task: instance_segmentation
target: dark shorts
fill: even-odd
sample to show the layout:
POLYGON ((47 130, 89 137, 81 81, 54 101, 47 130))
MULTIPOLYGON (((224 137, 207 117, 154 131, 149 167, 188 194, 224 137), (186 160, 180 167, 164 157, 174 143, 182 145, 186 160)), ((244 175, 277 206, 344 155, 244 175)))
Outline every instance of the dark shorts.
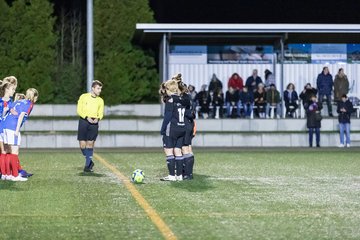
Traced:
POLYGON ((189 126, 186 127, 186 132, 184 138, 184 144, 182 145, 187 146, 192 145, 192 140, 194 136, 193 134, 194 132, 194 124, 192 123, 190 123, 189 126))
POLYGON ((78 141, 95 141, 98 135, 98 129, 99 125, 97 124, 92 124, 90 123, 86 120, 82 118, 79 119, 78 130, 78 138, 77 136, 78 141))
POLYGON ((184 142, 185 132, 186 134, 185 128, 174 128, 170 130, 170 135, 168 136, 163 136, 163 147, 166 148, 182 148, 183 144, 184 146, 184 142))

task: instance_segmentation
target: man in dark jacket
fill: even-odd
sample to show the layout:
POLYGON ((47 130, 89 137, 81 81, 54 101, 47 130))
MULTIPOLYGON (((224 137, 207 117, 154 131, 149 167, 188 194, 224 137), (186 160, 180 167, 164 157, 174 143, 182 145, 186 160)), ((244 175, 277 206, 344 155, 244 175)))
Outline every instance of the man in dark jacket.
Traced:
POLYGON ((303 104, 304 110, 307 111, 312 96, 317 94, 317 90, 316 89, 312 87, 310 83, 307 83, 304 87, 304 88, 300 95, 300 99, 302 100, 303 104))
POLYGON ((234 87, 229 87, 228 91, 226 93, 225 100, 227 113, 227 117, 230 118, 233 116, 232 112, 234 111, 232 110, 236 105, 236 117, 240 118, 240 107, 241 107, 239 91, 233 88, 234 87))
POLYGON ((251 76, 247 78, 245 86, 247 87, 249 92, 251 92, 255 93, 259 84, 262 83, 262 79, 258 76, 258 70, 256 69, 254 69, 252 74, 251 76))
POLYGON ((354 111, 353 105, 352 104, 347 97, 345 93, 341 98, 341 101, 338 102, 337 109, 337 113, 339 114, 338 118, 339 122, 340 138, 340 143, 339 147, 343 147, 345 146, 344 141, 344 130, 346 133, 346 147, 350 147, 350 119, 351 115, 354 111))
POLYGON ((320 134, 321 122, 322 118, 321 116, 322 102, 318 101, 315 95, 314 95, 310 97, 310 100, 309 105, 307 111, 307 127, 309 130, 309 147, 312 147, 313 139, 313 133, 315 130, 316 136, 316 147, 320 147, 320 134))
POLYGON ((325 95, 326 97, 326 99, 328 108, 328 112, 330 117, 333 117, 332 110, 331 99, 331 95, 333 88, 333 80, 332 76, 329 72, 329 71, 328 67, 324 67, 322 72, 318 75, 317 80, 317 86, 319 93, 319 101, 321 104, 325 95))

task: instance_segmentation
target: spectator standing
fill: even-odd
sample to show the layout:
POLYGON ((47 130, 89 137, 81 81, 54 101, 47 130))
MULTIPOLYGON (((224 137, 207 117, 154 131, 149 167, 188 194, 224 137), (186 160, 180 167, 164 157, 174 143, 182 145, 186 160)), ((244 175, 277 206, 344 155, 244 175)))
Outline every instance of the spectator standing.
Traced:
POLYGON ((217 78, 216 74, 213 74, 209 84, 209 89, 208 89, 210 93, 213 92, 218 92, 218 89, 222 90, 223 88, 222 82, 217 78))
POLYGON ((266 69, 264 73, 265 73, 265 89, 267 92, 270 88, 271 83, 272 84, 276 85, 274 84, 276 83, 275 76, 270 70, 266 69))
POLYGON ((266 93, 264 87, 265 86, 261 83, 260 83, 257 90, 254 94, 254 102, 257 109, 257 116, 260 118, 265 118, 266 116, 266 112, 265 114, 266 108, 266 93))
POLYGON ((247 84, 245 84, 248 89, 249 92, 251 92, 255 93, 259 84, 262 83, 262 79, 258 76, 258 70, 256 69, 254 69, 252 74, 251 76, 247 78, 246 83, 247 84))
POLYGON ((241 108, 239 91, 230 86, 227 92, 226 91, 225 100, 227 113, 227 117, 229 118, 232 117, 232 110, 236 105, 236 117, 239 117, 240 119, 240 108, 241 108))
POLYGON ((286 116, 292 118, 294 113, 297 110, 298 106, 298 102, 297 104, 298 99, 298 95, 296 91, 295 92, 295 87, 293 83, 289 83, 287 86, 287 88, 284 92, 284 99, 286 110, 286 116))
POLYGON ((307 83, 304 87, 304 88, 300 95, 300 99, 302 100, 303 104, 304 110, 307 111, 312 96, 317 94, 317 89, 313 88, 310 83, 307 83))
POLYGON ((338 102, 337 109, 339 123, 340 137, 340 143, 339 147, 343 147, 345 146, 344 137, 344 130, 346 133, 346 147, 350 147, 350 119, 351 115, 354 110, 352 103, 349 100, 346 95, 345 93, 341 98, 341 101, 338 102))
POLYGON ((342 100, 342 96, 348 94, 349 90, 349 82, 347 77, 345 73, 343 68, 340 68, 338 72, 338 74, 336 74, 334 82, 334 99, 337 103, 338 102, 342 100))
POLYGON ((209 107, 211 102, 211 98, 209 92, 205 89, 207 89, 207 85, 205 84, 201 86, 201 90, 197 95, 197 101, 199 104, 200 108, 199 113, 199 117, 202 118, 208 118, 209 116, 209 107))
POLYGON ((231 77, 229 79, 228 84, 228 88, 232 88, 236 91, 241 92, 243 89, 243 80, 237 73, 233 73, 231 77))
POLYGON ((254 96, 253 92, 249 92, 246 86, 245 85, 242 92, 240 92, 240 100, 243 107, 245 117, 250 118, 251 114, 253 110, 254 100, 254 96))
POLYGON ((310 99, 309 106, 307 112, 307 127, 309 130, 309 147, 312 147, 313 141, 313 134, 315 130, 316 138, 316 147, 320 147, 320 135, 321 121, 322 119, 321 114, 322 104, 316 97, 316 95, 313 95, 310 99))
POLYGON ((276 107, 276 114, 278 119, 280 116, 281 109, 280 105, 281 99, 279 91, 276 88, 275 84, 270 84, 270 88, 266 93, 266 102, 267 100, 266 114, 268 114, 268 116, 271 116, 270 109, 270 107, 276 107))
POLYGON ((330 117, 333 117, 332 110, 331 100, 331 96, 333 85, 333 80, 332 76, 329 72, 329 71, 328 67, 324 67, 322 72, 318 75, 317 80, 317 88, 319 92, 319 101, 321 104, 325 95, 328 109, 328 113, 330 117))

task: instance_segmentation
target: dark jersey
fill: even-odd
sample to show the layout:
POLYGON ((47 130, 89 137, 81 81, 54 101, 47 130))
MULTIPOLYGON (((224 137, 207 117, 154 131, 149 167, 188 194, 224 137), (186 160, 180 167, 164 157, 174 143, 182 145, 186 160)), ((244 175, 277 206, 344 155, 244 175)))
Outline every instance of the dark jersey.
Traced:
POLYGON ((184 100, 184 105, 186 106, 185 113, 185 119, 186 131, 183 145, 186 146, 191 145, 194 131, 192 130, 194 129, 195 109, 192 108, 193 104, 192 103, 191 95, 189 94, 184 94, 183 98, 184 100))
POLYGON ((161 130, 161 134, 169 136, 170 134, 170 129, 174 130, 175 129, 180 129, 185 128, 185 114, 186 108, 184 99, 181 97, 176 95, 172 95, 170 99, 169 98, 165 104, 165 111, 164 118, 161 130))

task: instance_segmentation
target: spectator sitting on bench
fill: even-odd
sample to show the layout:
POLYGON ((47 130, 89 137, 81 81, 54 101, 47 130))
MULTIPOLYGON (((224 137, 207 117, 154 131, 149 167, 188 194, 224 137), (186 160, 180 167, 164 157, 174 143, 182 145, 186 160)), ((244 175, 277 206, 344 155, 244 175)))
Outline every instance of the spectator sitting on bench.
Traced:
POLYGON ((193 85, 189 85, 188 88, 190 97, 191 97, 192 110, 195 112, 196 112, 197 102, 197 92, 195 91, 195 87, 193 85))
POLYGON ((260 118, 265 118, 266 116, 266 112, 265 114, 266 108, 266 93, 264 87, 264 86, 261 82, 258 86, 257 90, 254 94, 254 99, 255 105, 257 109, 256 108, 257 116, 260 118))
POLYGON ((315 96, 317 95, 317 91, 316 89, 312 87, 310 83, 307 83, 304 87, 304 88, 300 95, 300 99, 302 100, 304 109, 306 111, 308 110, 309 104, 311 100, 311 98, 314 94, 315 96))
POLYGON ((222 82, 217 78, 216 74, 213 74, 209 84, 209 92, 214 92, 218 90, 216 89, 221 89, 222 91, 223 87, 222 82))
POLYGON ((284 92, 284 99, 286 110, 286 116, 292 118, 294 117, 294 114, 298 107, 297 100, 298 102, 298 95, 296 91, 295 92, 295 87, 293 83, 289 83, 287 86, 287 88, 284 92))
POLYGON ((213 118, 223 118, 223 111, 224 99, 224 95, 222 91, 222 89, 218 88, 213 92, 210 92, 211 100, 213 108, 212 115, 213 118))
POLYGON ((248 91, 247 87, 245 85, 242 92, 240 92, 240 99, 244 112, 244 114, 246 118, 250 118, 251 115, 253 110, 254 101, 254 97, 253 92, 248 91))
POLYGON ((254 69, 252 75, 247 78, 245 86, 247 87, 249 92, 251 92, 255 93, 257 90, 259 84, 262 83, 262 79, 258 76, 258 70, 256 69, 254 69))
POLYGON ((225 100, 227 113, 227 117, 229 118, 233 117, 233 110, 236 105, 236 116, 234 117, 239 117, 240 119, 240 99, 239 90, 234 89, 233 87, 229 87, 228 91, 226 93, 225 100))
POLYGON ((202 118, 208 118, 209 116, 209 110, 210 112, 209 106, 211 102, 211 98, 209 92, 206 90, 207 86, 206 84, 205 84, 201 86, 201 91, 198 93, 196 98, 198 103, 199 103, 200 108, 199 113, 199 117, 202 118))
MULTIPOLYGON (((267 105, 266 109, 267 109, 266 113, 269 117, 273 117, 271 115, 271 111, 272 111, 271 107, 276 109, 276 114, 277 118, 280 118, 280 114, 281 110, 280 104, 281 100, 279 91, 276 88, 275 84, 271 83, 273 84, 270 84, 270 88, 266 93, 266 97, 267 105)), ((274 114, 275 116, 275 111, 274 114)))
POLYGON ((232 88, 236 91, 237 91, 241 92, 243 88, 243 79, 238 75, 240 74, 234 73, 233 73, 228 82, 228 90, 231 87, 232 88))

